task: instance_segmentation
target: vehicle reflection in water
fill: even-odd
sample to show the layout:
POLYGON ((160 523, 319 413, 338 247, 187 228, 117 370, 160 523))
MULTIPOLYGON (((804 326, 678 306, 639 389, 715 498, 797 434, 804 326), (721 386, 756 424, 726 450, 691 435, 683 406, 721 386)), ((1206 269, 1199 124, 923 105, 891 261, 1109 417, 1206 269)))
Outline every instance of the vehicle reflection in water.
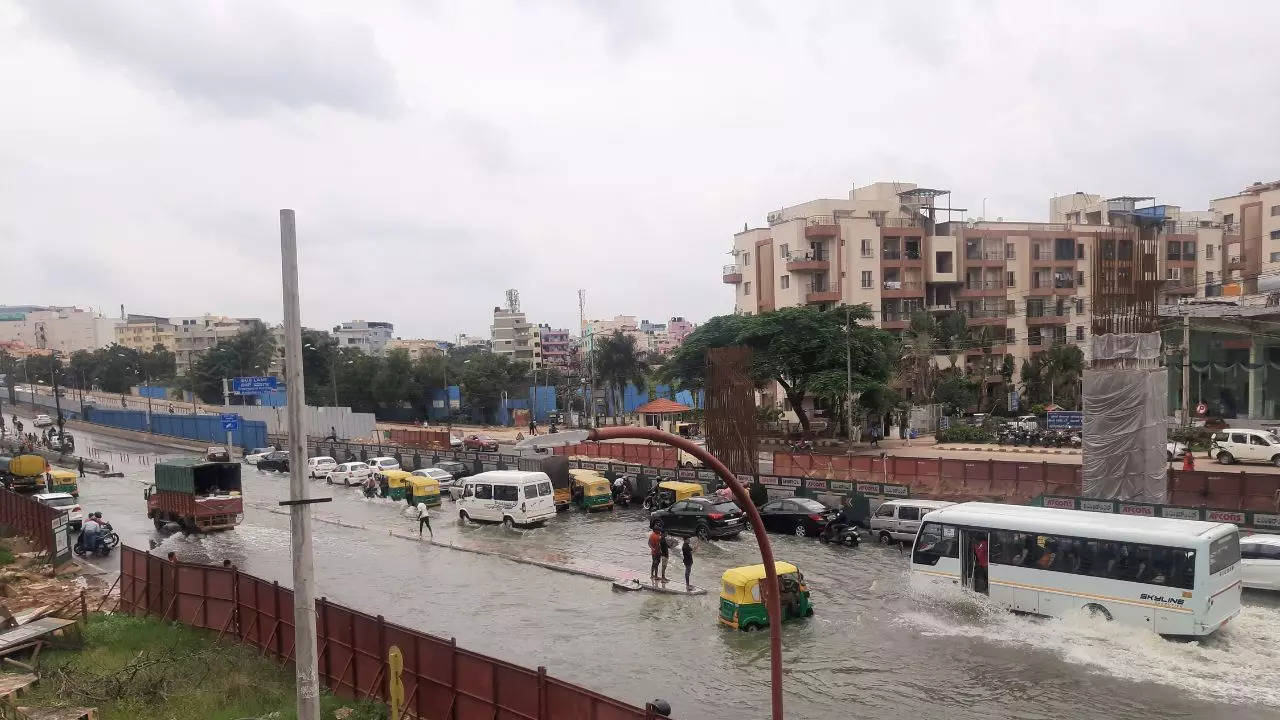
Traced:
MULTIPOLYGON (((1280 612, 1274 599, 1249 592, 1243 614, 1205 642, 1182 643, 1085 617, 1042 620, 1011 615, 950 589, 937 596, 912 592, 907 583, 907 553, 867 542, 858 548, 832 547, 808 538, 775 535, 775 555, 800 566, 814 595, 815 617, 785 626, 787 714, 800 718, 889 715, 925 718, 1107 718, 1194 717, 1273 718, 1280 701, 1280 674, 1272 649, 1280 644, 1280 612)), ((366 500, 358 489, 310 483, 311 493, 335 499, 315 508, 315 515, 364 526, 366 531, 313 522, 319 593, 331 599, 446 637, 456 637, 460 645, 529 666, 547 665, 550 672, 638 704, 656 696, 671 700, 677 717, 723 720, 756 717, 767 696, 768 635, 718 628, 718 582, 725 568, 759 562, 755 540, 746 532, 737 540, 695 541, 694 583, 710 590, 706 596, 684 597, 613 591, 608 583, 393 537, 388 532, 417 535, 417 522, 402 501, 366 500), (494 633, 498 620, 519 631, 494 633)), ((156 551, 196 562, 230 561, 245 571, 290 583, 288 516, 267 511, 288 493, 288 477, 244 467, 246 520, 237 530, 205 536, 155 533, 142 508, 142 490, 151 468, 133 468, 125 478, 90 478, 81 485, 86 509, 102 509, 126 542, 141 548, 158 539, 156 551)), ((566 563, 595 563, 644 573, 648 565, 645 513, 637 508, 592 514, 562 513, 544 528, 508 531, 499 526, 460 525, 449 500, 431 514, 435 538, 566 563)), ((667 574, 676 583, 683 580, 678 551, 667 574)))

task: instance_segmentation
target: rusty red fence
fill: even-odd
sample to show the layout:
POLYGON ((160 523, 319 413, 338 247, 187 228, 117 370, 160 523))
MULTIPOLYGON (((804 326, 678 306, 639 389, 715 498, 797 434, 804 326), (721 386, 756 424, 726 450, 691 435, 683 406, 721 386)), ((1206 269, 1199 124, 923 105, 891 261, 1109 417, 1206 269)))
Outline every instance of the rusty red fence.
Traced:
POLYGON ((571 456, 581 456, 614 460, 622 463, 661 468, 676 468, 678 463, 678 451, 672 447, 654 444, 615 442, 588 442, 565 447, 552 448, 556 454, 571 456))
POLYGON ((42 504, 30 496, 21 494, 5 489, 0 489, 0 524, 23 536, 45 551, 54 552, 52 525, 62 511, 42 504))
MULTIPOLYGON (((456 641, 434 636, 321 599, 316 603, 320 682, 337 696, 353 699, 385 700, 388 682, 386 657, 391 646, 399 647, 404 659, 402 678, 405 694, 405 717, 459 720, 655 720, 658 715, 548 675, 543 667, 533 670, 457 647, 456 641)), ((293 660, 293 591, 243 572, 234 567, 186 563, 125 546, 121 547, 120 611, 137 615, 152 615, 237 638, 282 661, 293 660)))

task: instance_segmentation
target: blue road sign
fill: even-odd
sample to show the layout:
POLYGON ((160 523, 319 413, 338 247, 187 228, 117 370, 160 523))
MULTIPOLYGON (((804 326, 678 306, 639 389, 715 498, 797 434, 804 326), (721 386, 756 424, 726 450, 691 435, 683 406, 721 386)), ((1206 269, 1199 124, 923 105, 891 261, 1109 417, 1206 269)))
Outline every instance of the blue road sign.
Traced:
POLYGON ((239 429, 240 417, 238 414, 224 414, 219 415, 223 431, 233 431, 239 429))
POLYGON ((1008 394, 1008 407, 1009 411, 1017 411, 1019 408, 1019 394, 1015 391, 1010 391, 1008 394))
POLYGON ((260 376, 258 377, 240 377, 232 378, 232 391, 237 394, 260 394, 277 389, 278 382, 276 376, 260 376))
POLYGON ((939 430, 948 430, 950 427, 950 418, 944 416, 939 419, 939 430))
POLYGON ((1047 429, 1080 430, 1083 426, 1083 413, 1079 411, 1050 411, 1046 413, 1046 425, 1047 429))

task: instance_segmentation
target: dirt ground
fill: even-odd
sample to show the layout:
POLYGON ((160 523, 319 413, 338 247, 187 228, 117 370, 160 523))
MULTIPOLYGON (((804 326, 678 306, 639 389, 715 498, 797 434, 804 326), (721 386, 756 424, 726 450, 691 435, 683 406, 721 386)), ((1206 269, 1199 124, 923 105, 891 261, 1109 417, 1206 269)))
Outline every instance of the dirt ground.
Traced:
POLYGON ((0 567, 0 605, 13 616, 42 608, 67 608, 60 615, 67 617, 81 613, 80 598, 83 592, 88 611, 96 610, 103 601, 105 595, 110 588, 101 572, 91 566, 83 566, 73 560, 55 571, 45 559, 47 555, 22 537, 0 538, 0 549, 7 550, 14 559, 0 567))

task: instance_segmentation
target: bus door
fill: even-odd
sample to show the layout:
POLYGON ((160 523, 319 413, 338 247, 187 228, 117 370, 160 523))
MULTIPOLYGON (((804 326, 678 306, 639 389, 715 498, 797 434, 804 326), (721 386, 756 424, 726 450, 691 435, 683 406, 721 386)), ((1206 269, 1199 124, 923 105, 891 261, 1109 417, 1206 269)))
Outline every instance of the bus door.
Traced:
POLYGON ((989 562, 989 532, 961 528, 960 550, 962 561, 961 566, 962 584, 965 588, 984 595, 989 594, 988 570, 989 562))

